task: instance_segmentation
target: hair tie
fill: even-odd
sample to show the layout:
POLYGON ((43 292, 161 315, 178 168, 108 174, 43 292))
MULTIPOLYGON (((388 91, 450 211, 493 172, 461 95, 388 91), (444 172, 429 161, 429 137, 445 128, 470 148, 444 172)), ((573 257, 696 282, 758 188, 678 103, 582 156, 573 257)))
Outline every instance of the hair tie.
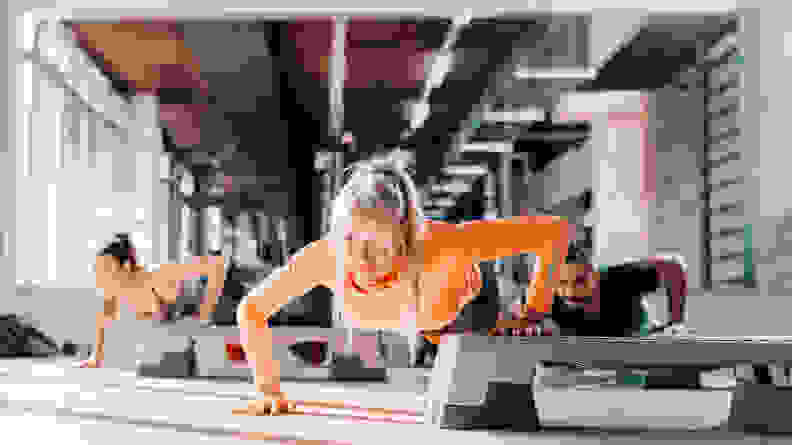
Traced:
POLYGON ((128 253, 130 260, 133 264, 133 265, 137 265, 136 258, 136 252, 134 248, 129 248, 129 252, 128 253))

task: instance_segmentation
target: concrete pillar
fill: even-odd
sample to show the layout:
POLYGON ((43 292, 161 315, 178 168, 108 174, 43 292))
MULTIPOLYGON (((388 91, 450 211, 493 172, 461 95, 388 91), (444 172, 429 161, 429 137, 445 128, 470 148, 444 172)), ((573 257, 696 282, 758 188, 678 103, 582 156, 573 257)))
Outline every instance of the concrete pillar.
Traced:
MULTIPOLYGON (((500 154, 501 165, 498 172, 500 189, 500 214, 502 218, 509 218, 513 215, 512 183, 513 179, 512 170, 512 158, 511 154, 500 154)), ((501 303, 508 303, 515 299, 518 295, 518 289, 514 280, 514 258, 503 258, 499 260, 500 266, 498 271, 499 293, 501 297, 501 303)))
POLYGON ((145 263, 161 263, 167 261, 169 186, 162 182, 161 161, 164 149, 159 121, 159 106, 157 97, 152 95, 139 95, 132 98, 133 121, 134 127, 127 130, 128 143, 123 149, 130 150, 135 158, 134 187, 130 191, 140 195, 137 208, 137 224, 138 238, 145 241, 136 247, 145 263))
POLYGON ((222 208, 215 206, 211 206, 204 209, 204 220, 206 236, 206 252, 217 250, 218 251, 223 251, 223 245, 222 214, 222 208))
MULTIPOLYGON (((564 96, 559 103, 557 114, 558 120, 567 121, 586 120, 591 122, 590 148, 591 152, 593 207, 587 222, 593 226, 593 260, 595 264, 608 265, 622 262, 627 258, 647 256, 650 252, 648 228, 651 209, 654 204, 651 187, 646 180, 651 162, 651 152, 647 137, 648 131, 647 94, 637 91, 622 92, 588 93, 574 93, 564 96)), ((552 192, 545 189, 545 194, 552 192)))
MULTIPOLYGON (((180 240, 180 246, 179 263, 187 263, 195 253, 194 239, 196 235, 197 228, 195 225, 196 221, 194 209, 186 202, 181 202, 181 218, 180 216, 181 229, 179 232, 180 240)), ((193 176, 189 171, 185 171, 180 182, 180 194, 186 197, 191 196, 195 191, 194 180, 193 176)))
POLYGON ((168 158, 169 176, 168 191, 169 195, 168 212, 168 234, 167 238, 168 250, 167 258, 169 262, 178 263, 181 259, 181 244, 182 218, 182 207, 184 203, 181 197, 180 190, 180 185, 177 181, 184 172, 183 166, 175 163, 170 155, 168 158))
MULTIPOLYGON (((330 91, 330 119, 332 135, 337 138, 339 143, 343 127, 343 113, 344 107, 343 98, 344 84, 346 76, 346 59, 345 52, 347 28, 347 17, 335 17, 335 23, 332 44, 332 55, 330 79, 331 86, 330 91)), ((334 171, 334 197, 342 185, 344 164, 343 153, 336 153, 334 171)), ((334 316, 333 321, 334 327, 343 325, 342 317, 343 303, 343 295, 334 295, 331 306, 334 316)))

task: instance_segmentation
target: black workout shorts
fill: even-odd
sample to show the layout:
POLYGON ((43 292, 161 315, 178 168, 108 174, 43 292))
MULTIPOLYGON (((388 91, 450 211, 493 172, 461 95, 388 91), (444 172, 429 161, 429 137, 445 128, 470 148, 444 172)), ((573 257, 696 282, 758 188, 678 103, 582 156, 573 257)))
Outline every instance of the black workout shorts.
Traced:
POLYGON ((656 267, 648 262, 641 261, 613 266, 600 272, 598 287, 600 298, 600 312, 596 314, 587 313, 580 307, 570 308, 565 305, 560 298, 555 298, 551 317, 558 324, 561 335, 570 336, 619 337, 627 337, 635 335, 640 331, 644 313, 643 299, 647 294, 655 291, 660 287, 656 267))

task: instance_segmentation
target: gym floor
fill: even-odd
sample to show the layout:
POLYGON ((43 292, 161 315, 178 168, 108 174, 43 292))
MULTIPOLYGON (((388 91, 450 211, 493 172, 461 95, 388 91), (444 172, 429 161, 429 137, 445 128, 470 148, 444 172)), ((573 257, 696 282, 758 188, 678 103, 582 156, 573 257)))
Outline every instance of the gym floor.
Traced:
MULTIPOLYGON (((74 369, 68 359, 53 359, 13 359, 0 361, 0 407, 3 437, 16 439, 7 443, 88 443, 138 444, 141 438, 156 443, 238 443, 240 439, 256 440, 262 443, 300 444, 405 444, 456 443, 607 444, 645 442, 663 444, 681 440, 697 443, 772 444, 789 443, 789 437, 760 437, 725 431, 718 427, 727 418, 731 394, 725 389, 645 392, 635 388, 612 386, 589 387, 539 388, 536 395, 541 421, 549 428, 533 434, 496 431, 448 431, 421 424, 418 416, 406 414, 385 419, 363 418, 363 410, 334 411, 326 410, 310 414, 273 417, 248 417, 231 415, 231 410, 245 405, 253 395, 251 384, 235 381, 144 379, 112 369, 74 369)), ((283 382, 283 388, 294 400, 346 401, 364 406, 418 412, 423 408, 422 390, 416 373, 387 384, 345 384, 325 382, 283 382)), ((728 386, 728 376, 709 376, 703 383, 709 387, 728 386)))

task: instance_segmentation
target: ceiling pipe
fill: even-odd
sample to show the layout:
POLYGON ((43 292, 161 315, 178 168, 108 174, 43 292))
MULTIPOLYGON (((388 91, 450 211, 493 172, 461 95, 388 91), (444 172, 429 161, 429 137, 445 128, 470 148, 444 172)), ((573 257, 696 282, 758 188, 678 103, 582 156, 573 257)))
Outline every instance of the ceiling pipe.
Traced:
MULTIPOLYGON (((521 50, 525 50, 525 48, 517 48, 523 46, 518 44, 514 48, 511 62, 506 64, 503 68, 498 71, 494 77, 492 82, 485 91, 481 101, 469 114, 468 119, 463 123, 460 131, 455 136, 455 143, 452 147, 451 151, 458 152, 460 147, 468 142, 476 130, 473 126, 474 121, 480 120, 483 115, 493 103, 495 89, 505 80, 514 78, 515 67, 518 63, 521 56, 525 56, 525 53, 520 54, 521 50)), ((561 24, 551 18, 548 30, 544 38, 529 50, 536 53, 549 49, 552 42, 552 34, 559 31, 561 24)))
POLYGON ((453 67, 455 57, 452 48, 458 40, 463 28, 469 25, 472 19, 472 12, 467 8, 462 15, 455 17, 443 43, 442 47, 435 53, 433 62, 426 80, 422 89, 420 98, 407 106, 411 107, 410 114, 410 127, 402 134, 402 138, 405 139, 413 135, 417 129, 421 128, 428 117, 430 112, 430 107, 428 101, 432 90, 442 85, 446 77, 453 67))
POLYGON ((343 91, 346 78, 346 57, 345 53, 348 18, 343 16, 336 16, 334 19, 334 31, 331 49, 330 80, 330 129, 333 137, 337 138, 341 138, 343 129, 344 111, 343 91))

